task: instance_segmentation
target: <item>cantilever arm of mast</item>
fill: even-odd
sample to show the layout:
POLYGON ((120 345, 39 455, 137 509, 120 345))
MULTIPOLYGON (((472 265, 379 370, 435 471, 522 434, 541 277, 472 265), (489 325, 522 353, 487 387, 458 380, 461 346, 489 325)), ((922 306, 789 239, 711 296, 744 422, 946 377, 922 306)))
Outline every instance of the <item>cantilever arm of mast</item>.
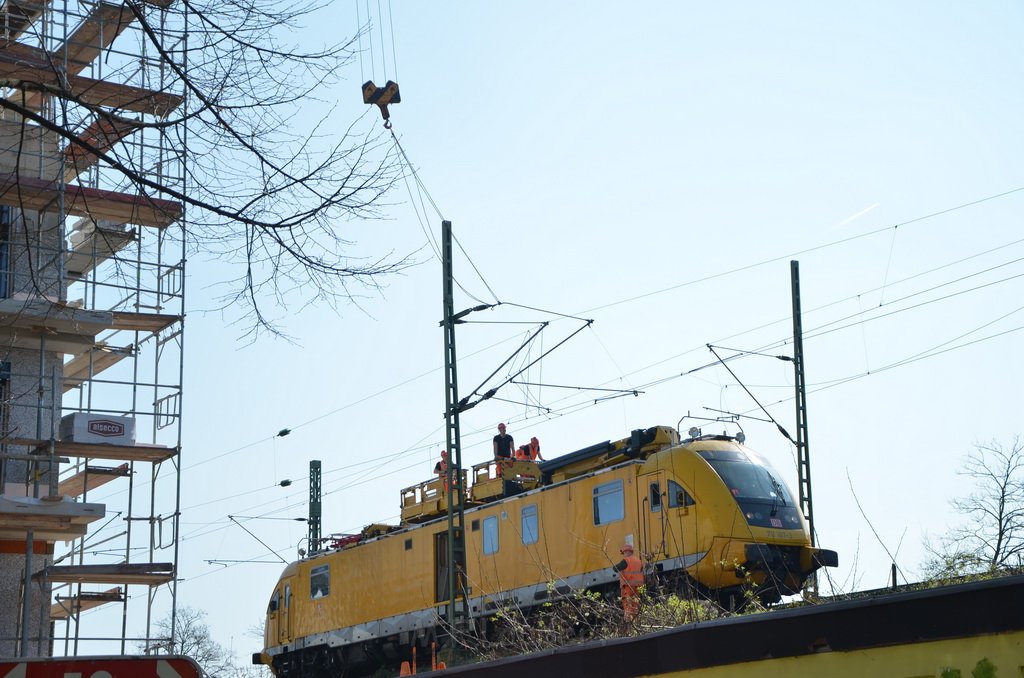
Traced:
MULTIPOLYGON (((470 314, 471 313, 490 309, 496 307, 498 304, 483 304, 462 311, 456 314, 451 317, 451 322, 456 323, 463 323, 461 319, 470 314)), ((439 321, 439 326, 444 326, 446 320, 439 321)))

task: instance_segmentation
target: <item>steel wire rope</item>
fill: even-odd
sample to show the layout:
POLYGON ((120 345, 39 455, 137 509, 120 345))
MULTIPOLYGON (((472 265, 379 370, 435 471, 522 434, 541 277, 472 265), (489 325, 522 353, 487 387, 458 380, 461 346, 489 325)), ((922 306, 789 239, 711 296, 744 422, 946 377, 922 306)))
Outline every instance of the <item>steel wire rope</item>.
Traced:
MULTIPOLYGON (((932 357, 992 339, 1014 332, 1024 329, 1024 325, 1012 329, 957 346, 951 347, 943 351, 937 353, 921 354, 917 358, 900 361, 874 371, 872 374, 902 366, 925 358, 932 357)), ((227 529, 230 525, 212 529, 204 533, 185 536, 182 536, 182 541, 197 538, 211 534, 216 531, 227 529)), ((818 392, 849 381, 869 376, 869 372, 860 375, 856 375, 842 382, 836 384, 813 390, 812 392, 818 392)), ((263 515, 271 515, 286 510, 290 510, 302 505, 302 502, 284 507, 268 512, 263 515)), ((186 579, 189 581, 224 569, 228 566, 226 566, 186 579)), ((390 475, 401 470, 404 470, 412 466, 392 471, 383 475, 390 475)), ((792 398, 780 400, 770 405, 774 405, 786 402, 792 398)), ((363 484, 367 481, 361 481, 356 483, 352 483, 350 486, 363 484)), ((283 551, 287 548, 291 548, 290 545, 279 550, 283 551)), ((340 491, 346 487, 330 492, 340 491)))
MULTIPOLYGON (((1016 327, 983 337, 938 351, 931 349, 889 364, 869 372, 864 372, 814 389, 809 393, 815 393, 848 383, 859 379, 920 361, 926 359, 935 357, 956 350, 969 347, 973 345, 1001 337, 1024 329, 1024 325, 1016 327)), ((772 404, 776 404, 787 401, 782 400, 772 404)))
MULTIPOLYGON (((187 535, 183 535, 182 540, 198 538, 229 528, 229 524, 210 529, 203 528, 187 535)), ((253 517, 258 518, 265 518, 271 515, 303 506, 303 502, 299 501, 295 503, 276 508, 253 517)), ((371 480, 366 480, 365 477, 325 493, 321 496, 326 496, 356 486, 365 484, 371 480)), ((423 462, 416 461, 416 463, 380 474, 376 477, 385 477, 412 468, 423 462)), ((261 504, 240 509, 240 511, 249 512, 265 505, 261 504)), ((405 454, 410 450, 405 450, 391 455, 392 459, 405 454)), ((476 447, 486 442, 487 440, 468 446, 468 448, 476 447)), ((483 429, 469 433, 471 436, 482 433, 483 429)), ((220 523, 220 520, 203 524, 208 525, 220 523)), ((440 429, 436 429, 431 435, 440 429)))
MULTIPOLYGON (((870 322, 943 301, 965 294, 1023 277, 1024 273, 989 282, 985 284, 955 292, 939 297, 863 319, 857 322, 851 323, 837 327, 830 327, 836 323, 845 321, 863 314, 873 313, 878 310, 881 306, 869 308, 814 328, 804 334, 804 339, 811 339, 854 327, 861 327, 870 322)), ((1019 259, 952 281, 948 281, 883 304, 886 306, 897 303, 969 278, 1024 259, 1019 259)), ((759 350, 766 350, 787 345, 792 339, 785 338, 762 346, 759 350)), ((715 366, 718 363, 708 363, 685 374, 690 374, 697 370, 715 366)), ((725 359, 728 361, 743 356, 735 355, 725 359)), ((744 353, 758 355, 757 351, 745 351, 744 353)))
MULTIPOLYGON (((372 398, 425 377, 441 368, 431 370, 355 401, 345 406, 336 409, 292 427, 293 430, 320 420, 338 413, 372 398)), ((1024 242, 1024 237, 1001 245, 954 261, 902 279, 891 284, 894 285, 901 284, 914 279, 987 254, 1024 242)), ((1024 190, 1024 186, 1016 189, 984 198, 968 203, 906 221, 902 224, 912 224, 936 216, 978 204, 1024 190)), ((628 377, 639 373, 661 364, 701 350, 705 346, 701 345, 640 368, 619 377, 628 377)), ((274 435, 240 447, 196 463, 182 469, 188 470, 231 454, 239 452, 266 441, 273 440, 274 435)), ((782 319, 763 324, 754 328, 719 339, 711 343, 717 343, 742 336, 748 333, 782 322, 787 319, 782 319)), ((869 294, 882 288, 875 288, 843 299, 810 309, 807 313, 818 311, 857 297, 860 294, 869 294)), ((502 302, 509 305, 565 317, 583 320, 578 315, 567 315, 510 302, 502 302)), ((684 286, 698 283, 711 278, 701 278, 675 286, 636 297, 637 299, 684 286)), ((649 388, 675 379, 685 375, 672 375, 637 387, 637 389, 649 388)), ((777 261, 788 257, 778 257, 735 269, 731 272, 736 272, 759 266, 765 263, 777 261)), ((825 246, 840 244, 866 235, 872 235, 887 229, 881 229, 831 243, 825 246)), ((412 167, 404 150, 396 138, 395 142, 410 168, 412 167)), ((469 355, 476 355, 507 341, 507 339, 469 355)), ((436 212, 441 216, 436 204, 427 192, 429 199, 436 212)), ((623 301, 600 307, 600 309, 619 304, 623 301)), ((777 341, 763 347, 768 348, 777 345, 777 341)), ((413 168, 413 173, 419 183, 418 175, 413 168)), ((937 289, 942 284, 929 289, 937 289)), ((884 302, 890 304, 896 302, 884 302)))
MULTIPOLYGON (((391 470, 380 474, 368 480, 364 477, 332 490, 322 493, 321 497, 326 497, 341 491, 365 484, 374 480, 422 465, 422 461, 417 460, 414 464, 391 470)), ((251 519, 263 519, 287 511, 295 510, 306 505, 308 500, 303 500, 255 514, 251 519)), ((232 527, 228 524, 204 530, 198 530, 193 533, 181 536, 180 541, 186 541, 197 539, 232 527)), ((263 507, 266 503, 248 507, 240 510, 248 512, 263 507)))
MULTIPOLYGON (((1024 260, 1022 257, 951 281, 947 281, 913 293, 892 301, 886 302, 879 306, 869 308, 814 328, 805 333, 805 338, 812 338, 843 329, 847 329, 874 320, 890 316, 961 295, 1018 278, 1024 274, 1011 276, 947 295, 871 317, 864 320, 837 328, 823 330, 835 323, 869 313, 875 313, 879 308, 897 303, 994 270, 1024 260)), ((662 378, 654 382, 645 383, 638 387, 642 389, 684 376, 688 376, 699 370, 718 365, 718 361, 708 363, 683 373, 662 378)), ((624 376, 632 375, 697 351, 702 347, 695 348, 637 369, 624 376)), ((754 350, 744 353, 754 353, 787 345, 792 339, 788 337, 765 344, 754 350)), ((782 322, 785 318, 760 325, 754 329, 731 335, 718 341, 725 341, 782 322)), ((839 302, 833 302, 811 310, 818 310, 839 302)), ((728 362, 741 356, 731 356, 723 359, 728 362)), ((855 298, 860 295, 855 295, 844 300, 855 298)))
POLYGON ((829 248, 882 233, 890 229, 895 229, 986 202, 1024 191, 1024 186, 1006 191, 908 220, 894 225, 888 226, 797 251, 793 253, 768 259, 752 264, 746 265, 681 283, 676 285, 620 300, 581 311, 581 313, 589 313, 653 296, 684 287, 734 274, 820 250, 829 248))
MULTIPOLYGON (((975 258, 1024 242, 1024 239, 1019 239, 990 249, 982 251, 922 272, 907 277, 893 283, 892 286, 904 283, 914 279, 975 258)), ((698 346, 679 354, 660 360, 621 376, 630 376, 652 368, 656 366, 679 358, 690 353, 700 350, 704 346, 698 346)), ((751 332, 756 331, 787 320, 788 318, 782 319, 765 323, 755 328, 734 334, 723 338, 717 341, 723 341, 735 338, 751 332)), ((819 306, 809 310, 805 314, 820 310, 858 297, 862 294, 866 294, 872 292, 877 291, 882 288, 876 288, 840 300, 819 306)), ((686 373, 669 376, 637 387, 638 388, 646 388, 690 374, 696 370, 701 368, 695 368, 686 373)), ((767 345, 763 348, 768 348, 788 343, 788 340, 781 340, 767 345)), ((947 283, 943 283, 924 290, 925 292, 937 289, 947 283)), ((928 216, 923 216, 906 223, 909 223, 928 218, 928 216)), ((705 365, 704 368, 719 364, 716 362, 705 365)), ((615 380, 609 380, 603 383, 607 384, 615 380)), ((895 303, 895 302, 885 302, 886 304, 895 303)), ((725 360, 731 360, 731 357, 725 360)), ((937 214, 946 212, 934 213, 937 214)))
POLYGON ((885 289, 889 274, 895 249, 896 237, 899 228, 894 228, 891 241, 882 283, 881 288, 880 301, 884 299, 885 289))
MULTIPOLYGON (((937 215, 942 214, 973 205, 1010 194, 1024 189, 1024 187, 985 198, 969 203, 952 208, 913 219, 902 223, 908 224, 923 220, 937 215)), ((366 397, 366 398, 356 401, 342 408, 337 409, 315 418, 299 425, 300 426, 314 422, 348 408, 358 403, 387 391, 428 375, 437 370, 431 370, 419 376, 406 381, 389 388, 366 397)), ((961 259, 930 270, 922 273, 916 274, 895 283, 893 283, 894 285, 947 267, 988 253, 995 250, 987 250, 983 252, 973 255, 961 259)), ((267 440, 273 440, 274 436, 254 442, 236 449, 206 460, 199 462, 188 467, 184 470, 187 470, 214 460, 235 452, 241 451, 267 440)), ((562 416, 566 413, 573 413, 582 409, 592 406, 592 403, 585 403, 567 406, 566 411, 562 412, 555 408, 548 408, 544 416, 555 414, 562 416)), ((640 369, 634 371, 624 376, 628 376, 632 374, 636 374, 659 364, 676 359, 681 356, 694 351, 699 350, 699 346, 681 354, 666 359, 640 369)), ((651 388, 653 387, 686 375, 674 375, 672 376, 663 378, 645 385, 641 385, 639 388, 651 388)), ((746 270, 751 267, 760 265, 762 264, 754 264, 754 265, 743 267, 734 270, 746 270)), ((851 240, 851 238, 848 238, 831 244, 839 244, 851 240)), ((816 308, 820 309, 841 302, 832 302, 832 303, 816 308)), ((726 339, 733 338, 740 336, 745 333, 739 333, 726 338, 726 339)), ((1024 238, 1010 243, 1008 244, 1012 245, 1024 241, 1024 238)), ((759 329, 776 323, 769 323, 754 329, 759 329)), ((431 204, 437 209, 436 205, 430 197, 428 192, 428 197, 431 201, 431 204)), ((684 285, 700 282, 700 280, 687 282, 684 285)), ((870 235, 886 229, 880 229, 882 230, 862 235, 870 235)), ((643 295, 635 298, 642 298, 650 295, 643 295)), ((404 154, 404 148, 403 150, 399 144, 400 151, 404 154)), ((768 261, 776 261, 780 258, 776 258, 768 261)), ((531 419, 529 418, 522 420, 527 422, 531 419)), ((672 288, 667 289, 674 289, 681 286, 676 286, 672 288)), ((611 305, 607 305, 599 308, 605 308, 611 305)), ((891 369, 891 367, 883 368, 886 369, 891 369)), ((877 370, 874 372, 883 371, 881 370, 877 370)), ((860 237, 862 236, 856 236, 853 238, 860 237)), ((814 249, 821 249, 820 248, 811 248, 814 249)), ((615 302, 618 303, 625 303, 623 302, 615 302)), ((895 303, 893 302, 885 302, 888 303, 895 303)), ((299 428, 297 426, 293 428, 299 428)), ((813 250, 805 250, 809 251, 813 250)), ((531 307, 523 307, 527 308, 531 307)), ((567 316, 571 317, 575 316, 567 316)))
MULTIPOLYGON (((362 479, 368 474, 373 471, 378 472, 377 477, 384 477, 416 466, 423 462, 418 461, 414 464, 382 473, 378 473, 389 463, 409 454, 431 448, 439 443, 431 443, 425 446, 420 446, 419 443, 426 438, 436 434, 443 427, 440 427, 421 439, 415 446, 386 456, 387 461, 368 471, 356 482, 351 482, 341 487, 323 494, 322 496, 326 496, 350 487, 363 484, 370 481, 362 479)), ((269 512, 255 516, 259 519, 281 511, 296 507, 301 506, 301 502, 287 505, 278 509, 274 509, 269 512)), ((324 472, 325 474, 339 471, 348 468, 364 465, 373 461, 379 461, 380 458, 377 459, 361 462, 344 467, 332 469, 324 472)), ((199 534, 194 533, 183 536, 183 539, 188 538, 193 538, 211 533, 217 530, 212 530, 199 534)), ((260 508, 263 504, 240 509, 240 511, 248 512, 260 508)), ((264 491, 260 489, 239 494, 234 497, 247 495, 257 491, 264 491)), ((222 500, 213 500, 197 506, 213 503, 222 500)), ((204 525, 215 524, 211 522, 204 525)))
POLYGON ((399 80, 397 54, 395 46, 395 40, 393 14, 392 1, 388 0, 387 4, 388 10, 389 32, 391 37, 392 57, 392 62, 394 70, 394 79, 396 82, 399 80))
MULTIPOLYGON (((1007 335, 1024 329, 1024 325, 1016 327, 939 351, 938 349, 988 326, 1024 309, 1022 307, 950 340, 945 341, 935 346, 902 359, 895 361, 875 370, 862 372, 837 379, 821 382, 822 385, 812 389, 808 393, 816 393, 882 372, 943 354, 1007 335)), ((769 406, 774 406, 791 401, 793 396, 773 401, 769 406)), ((739 415, 745 416, 746 412, 739 415)))
MULTIPOLYGON (((1007 334, 1022 330, 1024 325, 945 349, 934 353, 935 347, 912 357, 905 358, 870 372, 858 373, 842 379, 833 381, 822 387, 812 389, 809 393, 815 393, 859 379, 925 359, 936 356, 986 341, 998 338, 1007 334)), ((552 407, 545 415, 558 416, 568 416, 600 404, 596 402, 582 402, 570 403, 560 408, 552 407)), ((669 381, 688 375, 684 373, 664 378, 640 388, 650 389, 669 381)), ((769 403, 766 407, 772 407, 792 400, 792 396, 769 403)), ((746 417, 750 412, 755 411, 759 408, 755 408, 738 414, 746 417)), ((519 423, 525 423, 537 417, 527 417, 519 423)))
MULTIPOLYGON (((804 335, 805 339, 812 339, 839 331, 885 318, 901 313, 909 311, 974 292, 1024 277, 1024 272, 967 289, 961 290, 939 297, 870 317, 849 324, 832 327, 833 323, 826 324, 820 331, 814 330, 804 335)), ((835 322, 841 322, 845 318, 835 322)))
MULTIPOLYGON (((386 476, 398 471, 405 470, 413 466, 405 467, 392 471, 381 473, 380 472, 387 464, 411 453, 430 448, 418 447, 414 447, 386 456, 386 461, 364 472, 364 475, 376 471, 378 476, 386 476)), ((260 489, 246 492, 226 498, 208 501, 208 502, 184 509, 183 511, 190 510, 198 507, 247 495, 259 491, 265 491, 264 487, 260 489)), ((327 472, 336 472, 345 469, 363 465, 373 462, 379 462, 380 458, 375 459, 331 470, 327 472)), ((240 509, 241 511, 248 512, 261 507, 266 504, 261 504, 240 509)), ((279 511, 277 508, 269 512, 257 515, 258 518, 263 518, 279 511)), ((190 535, 183 535, 182 539, 191 538, 198 535, 188 534, 190 535)), ((288 505, 279 510, 284 510, 291 506, 300 506, 303 504, 299 503, 294 505, 288 505)), ((336 491, 336 490, 322 494, 323 497, 336 491)), ((438 429, 428 435, 435 435, 438 429)), ((343 489, 349 485, 338 488, 343 489)), ((423 462, 417 461, 417 465, 423 462)), ((238 513, 238 510, 232 513, 238 513)))
MULTIPOLYGON (((425 195, 439 218, 444 221, 446 219, 419 175, 419 174, 399 140, 393 129, 391 131, 394 142, 409 171, 413 176, 418 192, 425 195)), ((452 237, 482 283, 494 299, 496 304, 500 304, 501 302, 462 245, 457 236, 453 232, 452 237)), ((485 303, 478 297, 467 290, 458 279, 453 277, 456 284, 467 296, 481 304, 485 303)), ((431 231, 428 239, 432 244, 435 256, 441 261, 442 258, 431 231)), ((425 218, 426 212, 425 208, 423 212, 425 218)), ((421 221, 421 228, 425 227, 421 221)))
POLYGON ((358 0, 354 3, 356 8, 357 22, 356 26, 359 54, 360 78, 360 83, 366 82, 364 66, 362 55, 363 51, 362 39, 364 30, 360 13, 360 4, 358 0))
MULTIPOLYGON (((890 287, 908 282, 912 280, 993 252, 999 251, 1008 247, 1024 243, 1024 239, 1019 239, 968 256, 907 277, 892 283, 890 287)), ((699 345, 685 351, 649 364, 624 375, 631 376, 665 363, 702 350, 705 345, 699 345)), ((784 322, 789 322, 791 318, 787 317, 764 323, 757 326, 710 342, 716 344, 743 336, 750 333, 784 322)), ((826 303, 804 311, 805 316, 824 309, 850 301, 864 295, 879 291, 881 287, 871 289, 834 301, 826 303)), ((765 346, 765 349, 778 345, 779 341, 765 346)), ((664 379, 671 380, 681 375, 674 375, 664 379)))
POLYGON ((380 48, 382 63, 383 78, 388 79, 388 71, 387 66, 384 33, 384 27, 383 14, 381 8, 381 4, 380 0, 377 0, 377 6, 378 26, 380 37, 380 48))
MULTIPOLYGON (((816 327, 812 332, 819 332, 817 336, 833 331, 825 329, 852 318, 874 312, 883 307, 902 302, 915 297, 944 288, 980 275, 991 272, 1000 268, 1024 261, 1024 257, 1010 261, 948 281, 933 286, 904 296, 889 302, 882 302, 877 306, 845 316, 816 327)), ((973 288, 958 291, 945 296, 930 300, 894 311, 899 312, 906 310, 911 310, 918 307, 950 298, 1005 282, 1024 276, 1023 273, 986 283, 973 288)), ((891 315, 886 313, 867 320, 871 320, 891 315)))
MULTIPOLYGON (((942 354, 954 350, 979 343, 985 341, 1002 336, 1006 334, 1024 329, 1024 325, 1007 331, 986 337, 964 344, 947 349, 938 353, 923 355, 920 357, 913 360, 907 360, 900 362, 898 362, 875 371, 874 373, 876 373, 914 362, 918 360, 942 354)), ((191 581, 223 570, 236 564, 230 564, 222 567, 209 570, 206 572, 186 579, 183 581, 191 581)), ((183 541, 189 538, 197 538, 211 533, 217 530, 226 529, 230 526, 223 526, 209 532, 188 537, 182 537, 183 541)), ((268 513, 267 515, 285 510, 288 510, 302 505, 300 502, 289 507, 284 507, 268 513)), ((830 585, 835 591, 835 584, 829 573, 826 573, 830 585)), ((869 376, 868 373, 852 377, 846 381, 851 381, 864 376, 869 376)), ((827 386, 820 389, 816 389, 811 392, 816 392, 833 387, 831 386, 827 386)), ((291 548, 291 544, 278 550, 279 551, 284 551, 289 548, 291 548)), ((785 399, 771 404, 773 405, 778 404, 790 399, 785 399)), ((254 556, 251 560, 255 560, 258 556, 254 556)), ((398 469, 392 472, 405 469, 398 469)), ((359 484, 363 484, 361 483, 355 483, 352 485, 359 484)), ((240 565, 244 563, 236 563, 240 565)))
MULTIPOLYGON (((440 371, 443 368, 434 368, 402 382, 397 383, 351 402, 341 407, 290 427, 289 431, 293 431, 316 422, 379 396, 440 371)), ((182 469, 186 471, 228 455, 242 451, 264 442, 271 441, 279 435, 276 435, 260 439, 216 456, 193 464, 182 469)), ((472 357, 483 353, 515 339, 515 335, 500 340, 467 355, 466 357, 472 357)), ((108 495, 103 495, 101 499, 109 499, 123 493, 127 490, 120 490, 108 495)), ((324 475, 334 473, 349 467, 343 467, 325 470, 324 475)), ((148 481, 140 486, 145 487, 148 481)), ((437 443, 432 443, 427 449, 437 443)), ((288 479, 294 482, 297 479, 288 479)))
MULTIPOLYGON (((426 207, 423 201, 423 196, 417 184, 417 195, 413 194, 408 177, 409 173, 415 173, 415 171, 408 163, 407 158, 403 155, 403 165, 408 169, 401 174, 418 223, 436 259, 440 261, 442 256, 432 230, 427 226, 426 219, 426 207), (417 197, 419 198, 418 204, 417 197)), ((394 135, 393 128, 391 133, 394 135)))
POLYGON ((366 0, 366 8, 367 24, 368 28, 367 33, 367 37, 369 48, 370 57, 371 77, 372 80, 376 81, 375 61, 373 45, 373 41, 372 22, 370 18, 371 14, 369 0, 366 0))

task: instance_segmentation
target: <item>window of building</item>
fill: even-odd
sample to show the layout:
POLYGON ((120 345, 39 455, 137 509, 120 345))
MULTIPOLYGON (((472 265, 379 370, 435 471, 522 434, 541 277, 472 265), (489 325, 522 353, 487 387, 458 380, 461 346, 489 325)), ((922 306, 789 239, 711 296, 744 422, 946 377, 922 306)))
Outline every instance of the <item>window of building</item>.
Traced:
POLYGON ((669 507, 673 508, 693 506, 696 502, 683 487, 674 481, 669 480, 669 507))
POLYGON ((310 594, 312 599, 317 599, 329 595, 330 588, 329 565, 321 565, 311 569, 310 576, 310 594))
POLYGON ((538 510, 536 504, 531 504, 523 507, 521 514, 521 526, 522 544, 527 545, 538 542, 539 537, 538 510))
POLYGON ((498 520, 496 516, 484 518, 483 523, 483 554, 488 555, 496 553, 499 547, 498 520))
POLYGON ((624 519, 624 501, 623 482, 622 479, 596 486, 593 491, 593 503, 594 525, 604 525, 624 519))

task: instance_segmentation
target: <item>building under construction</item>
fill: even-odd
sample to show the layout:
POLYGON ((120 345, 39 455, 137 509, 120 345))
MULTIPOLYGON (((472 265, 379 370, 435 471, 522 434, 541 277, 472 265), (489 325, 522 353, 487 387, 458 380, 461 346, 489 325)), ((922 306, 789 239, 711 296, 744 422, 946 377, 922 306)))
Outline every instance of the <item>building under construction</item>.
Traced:
POLYGON ((178 533, 184 297, 185 224, 181 203, 170 198, 185 195, 184 132, 175 119, 185 107, 181 80, 185 64, 183 18, 168 0, 91 1, 81 0, 0 0, 0 83, 3 87, 0 109, 0 656, 138 653, 168 649, 155 624, 174 609, 178 533))

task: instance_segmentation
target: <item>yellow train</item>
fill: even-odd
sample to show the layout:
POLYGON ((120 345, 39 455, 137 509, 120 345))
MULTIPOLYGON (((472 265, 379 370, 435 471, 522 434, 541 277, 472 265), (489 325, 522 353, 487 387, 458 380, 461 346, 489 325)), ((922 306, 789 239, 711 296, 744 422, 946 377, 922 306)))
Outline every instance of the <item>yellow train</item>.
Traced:
MULTIPOLYGON (((472 466, 465 514, 467 607, 472 618, 487 619, 499 605, 512 604, 527 610, 575 589, 611 591, 618 587, 613 569, 621 543, 632 543, 655 579, 669 586, 691 587, 727 600, 745 584, 755 583, 764 600, 798 592, 817 567, 837 565, 836 552, 811 547, 806 523, 796 503, 767 461, 732 436, 702 435, 696 430, 684 441, 673 427, 634 430, 628 438, 600 443, 539 464, 528 461, 507 462, 500 475, 494 461, 472 466)), ((402 525, 374 525, 285 567, 268 605, 264 648, 252 661, 269 665, 279 678, 320 678, 367 673, 409 658, 416 647, 422 660, 444 636, 439 627, 448 598, 446 490, 444 481, 436 479, 402 490, 402 525)))

